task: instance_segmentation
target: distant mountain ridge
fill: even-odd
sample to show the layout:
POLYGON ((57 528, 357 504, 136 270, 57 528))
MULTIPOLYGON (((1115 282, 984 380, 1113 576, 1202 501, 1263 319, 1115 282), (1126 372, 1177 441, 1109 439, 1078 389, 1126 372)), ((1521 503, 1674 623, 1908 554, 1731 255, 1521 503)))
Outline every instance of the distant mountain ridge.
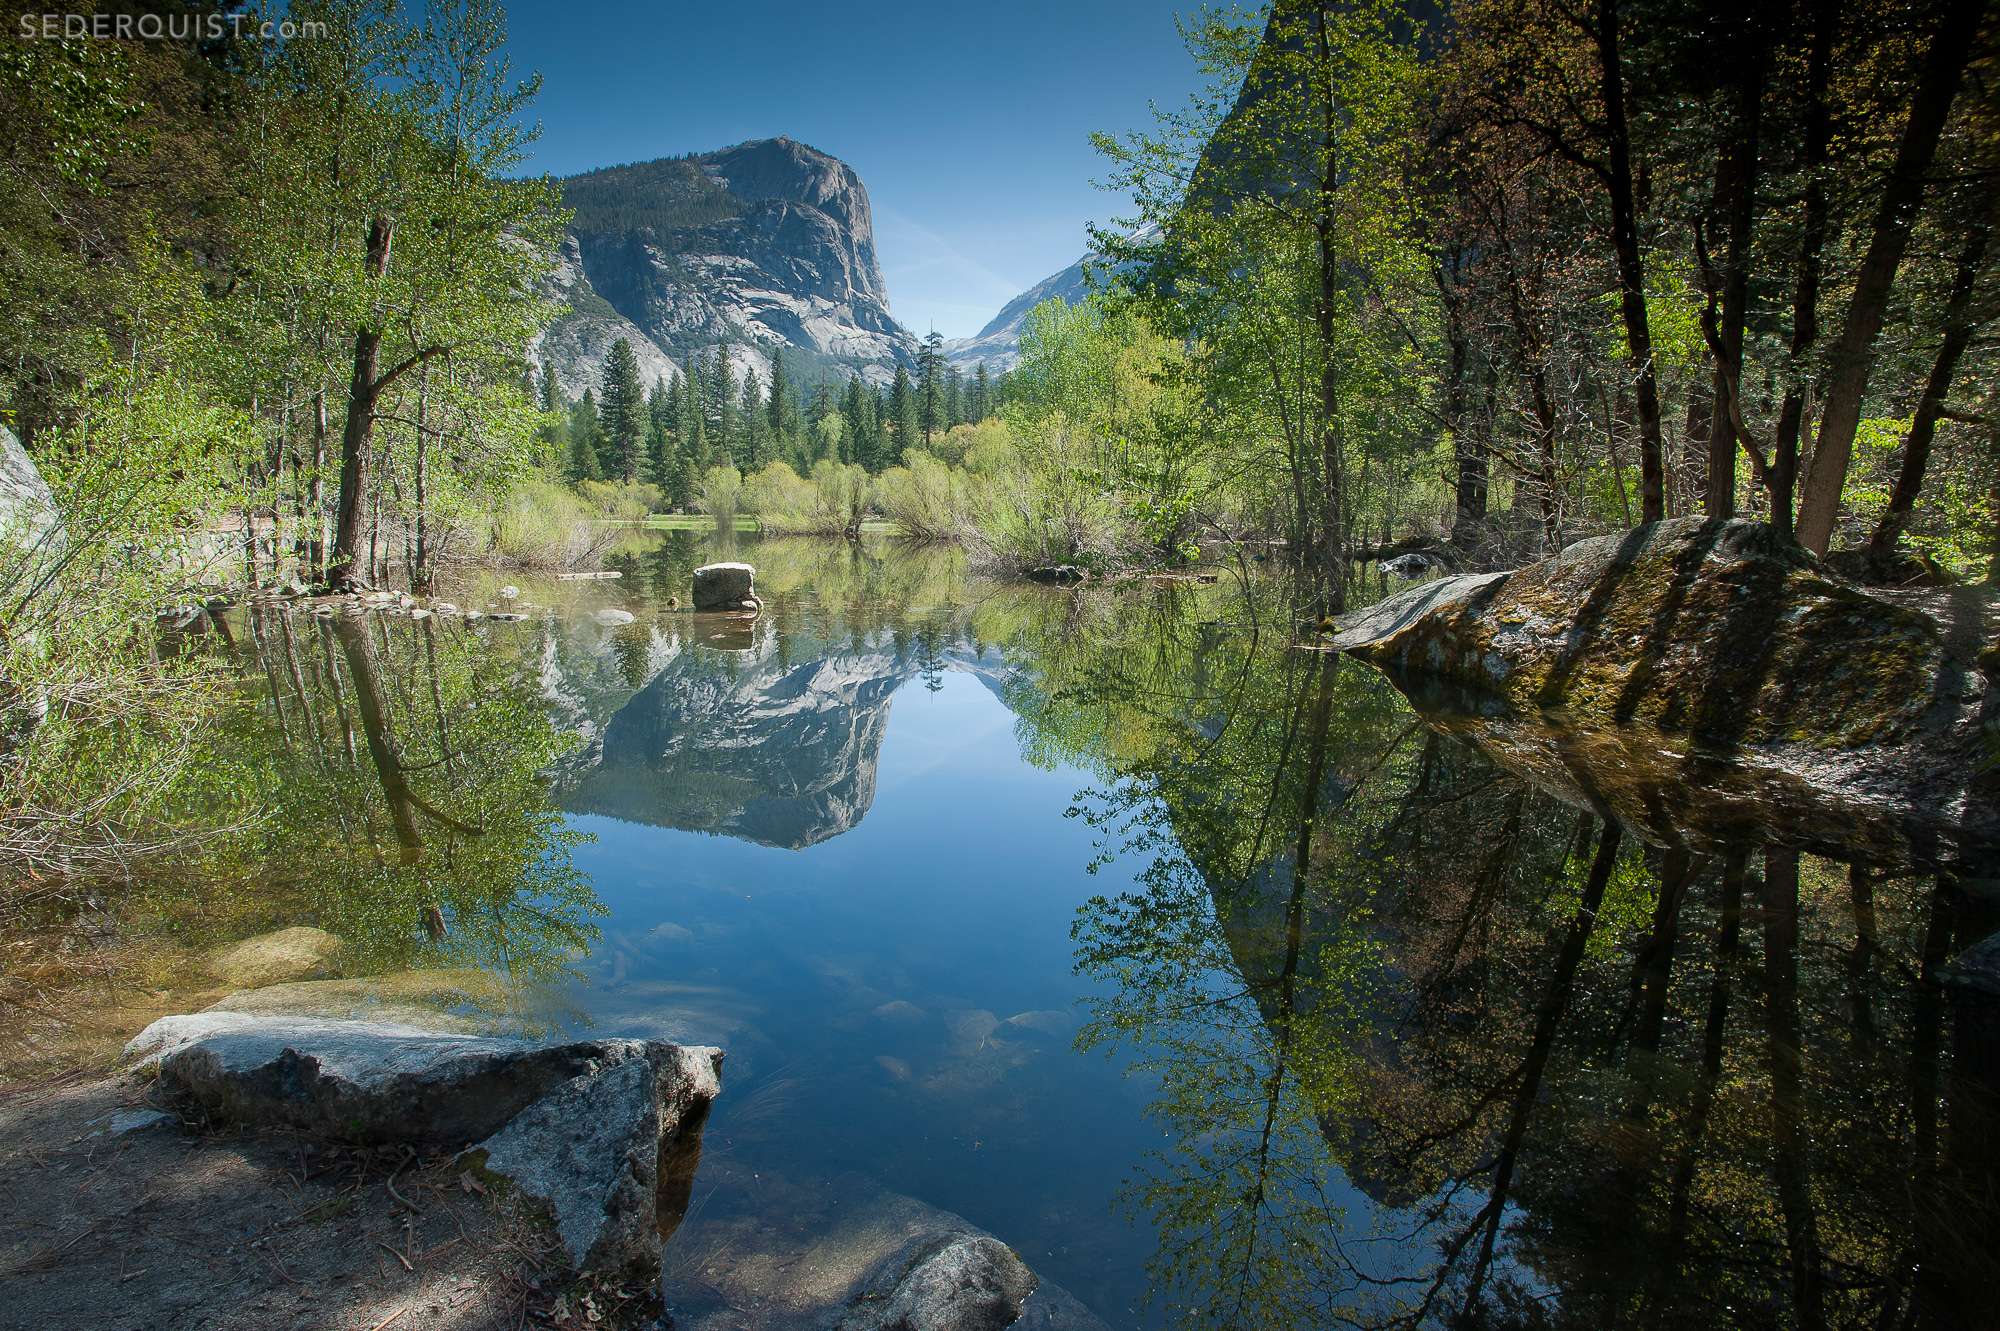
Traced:
MULTIPOLYGON (((945 345, 946 360, 965 371, 982 362, 991 374, 1013 369, 1018 364, 1021 338, 1027 316, 1035 307, 1051 299, 1061 299, 1067 306, 1082 302, 1095 287, 1086 266, 1103 264, 1102 256, 1093 252, 1031 287, 1007 303, 992 320, 973 337, 948 341, 945 345)), ((1141 238, 1156 230, 1149 225, 1135 234, 1141 238)))
POLYGON ((859 373, 873 382, 887 382, 896 364, 912 360, 918 342, 891 316, 874 244, 871 207, 863 183, 848 164, 787 137, 750 141, 709 153, 601 168, 563 180, 564 201, 575 213, 549 293, 572 307, 531 349, 573 396, 599 384, 609 348, 621 337, 632 342, 647 381, 690 356, 727 342, 741 368, 755 368, 768 382, 770 359, 782 353, 803 372, 859 373))

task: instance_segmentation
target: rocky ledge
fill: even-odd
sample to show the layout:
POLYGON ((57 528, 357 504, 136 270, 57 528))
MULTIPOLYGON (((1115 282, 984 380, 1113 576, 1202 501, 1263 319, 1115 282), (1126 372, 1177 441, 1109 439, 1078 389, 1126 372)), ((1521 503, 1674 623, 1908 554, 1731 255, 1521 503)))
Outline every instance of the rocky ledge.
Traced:
POLYGON ((679 1219, 708 1107, 719 1091, 720 1051, 638 1039, 545 1044, 504 1037, 457 1036, 399 1024, 214 1010, 155 1021, 126 1050, 141 1071, 157 1070, 157 1101, 186 1115, 247 1127, 288 1129, 359 1144, 403 1143, 427 1151, 460 1151, 467 1166, 506 1182, 547 1209, 571 1264, 581 1273, 651 1281, 658 1276, 662 1237, 679 1219))
POLYGON ((2000 769, 1996 763, 1993 601, 1969 589, 1909 595, 1866 591, 1757 523, 1681 519, 1576 543, 1557 556, 1512 572, 1450 577, 1413 588, 1343 619, 1329 645, 1382 667, 1422 707, 1484 717, 1526 717, 1562 730, 1567 750, 1577 735, 1617 736, 1621 768, 1645 758, 1717 765, 1776 784, 1821 807, 1893 822, 1913 844, 1944 843, 1937 860, 2000 841, 2000 769))

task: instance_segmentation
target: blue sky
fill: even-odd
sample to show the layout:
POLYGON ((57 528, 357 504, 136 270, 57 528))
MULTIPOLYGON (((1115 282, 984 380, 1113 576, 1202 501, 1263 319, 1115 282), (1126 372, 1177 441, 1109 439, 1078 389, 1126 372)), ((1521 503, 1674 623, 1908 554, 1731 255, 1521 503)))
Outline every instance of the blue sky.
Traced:
POLYGON ((915 331, 970 336, 1014 295, 1081 257, 1085 225, 1126 211, 1115 197, 1092 187, 1104 165, 1086 141, 1091 130, 1125 131, 1150 125, 1149 100, 1178 107, 1195 88, 1198 76, 1175 31, 1174 15, 1193 6, 1165 0, 1075 0, 1065 3, 778 3, 752 0, 642 4, 513 0, 508 9, 516 70, 540 69, 546 81, 537 111, 544 131, 530 166, 560 175, 609 164, 720 147, 747 139, 787 134, 849 162, 870 193, 879 254, 896 316, 915 331))

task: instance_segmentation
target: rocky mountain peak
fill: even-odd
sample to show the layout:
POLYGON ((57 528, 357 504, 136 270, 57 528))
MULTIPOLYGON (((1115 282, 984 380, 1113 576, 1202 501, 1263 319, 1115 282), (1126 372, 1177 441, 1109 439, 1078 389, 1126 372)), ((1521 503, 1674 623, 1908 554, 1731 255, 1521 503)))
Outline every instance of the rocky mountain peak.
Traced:
POLYGON ((874 245, 869 197, 858 175, 846 163, 799 141, 781 137, 748 141, 709 153, 613 166, 566 179, 565 201, 575 211, 570 240, 552 293, 573 307, 536 348, 573 395, 597 382, 610 347, 620 336, 633 343, 643 366, 686 358, 724 344, 766 376, 771 358, 784 355, 796 372, 857 372, 884 383, 915 348, 915 340, 891 315, 874 245))

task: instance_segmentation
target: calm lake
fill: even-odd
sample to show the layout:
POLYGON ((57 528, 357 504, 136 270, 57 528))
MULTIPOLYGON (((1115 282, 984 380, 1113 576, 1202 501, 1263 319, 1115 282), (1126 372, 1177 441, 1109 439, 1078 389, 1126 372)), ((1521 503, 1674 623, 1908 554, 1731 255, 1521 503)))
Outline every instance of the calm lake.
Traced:
POLYGON ((1602 761, 1569 737, 1468 716, 1419 715, 1388 680, 1362 664, 1301 650, 1276 580, 1138 581, 1074 591, 980 581, 953 549, 660 531, 633 535, 608 560, 618 580, 564 582, 481 574, 444 595, 522 621, 231 612, 226 635, 246 682, 225 756, 268 813, 259 890, 220 912, 191 887, 150 897, 148 927, 204 944, 301 923, 338 933, 356 1010, 439 1005, 470 1023, 720 1044, 728 1058, 686 1217, 667 1248, 669 1305, 684 1317, 741 1315, 786 1298, 797 1252, 838 1228, 846 1200, 879 1189, 954 1212, 997 1235, 1112 1327, 1451 1325, 1469 1303, 1504 1325, 1971 1325, 1996 1275, 1992 1146, 1962 1128, 1992 1075, 1955 1035, 1942 969, 1995 920, 1948 860, 1864 823, 1602 761), (751 624, 686 611, 691 568, 719 557, 753 561, 766 610, 751 624))

